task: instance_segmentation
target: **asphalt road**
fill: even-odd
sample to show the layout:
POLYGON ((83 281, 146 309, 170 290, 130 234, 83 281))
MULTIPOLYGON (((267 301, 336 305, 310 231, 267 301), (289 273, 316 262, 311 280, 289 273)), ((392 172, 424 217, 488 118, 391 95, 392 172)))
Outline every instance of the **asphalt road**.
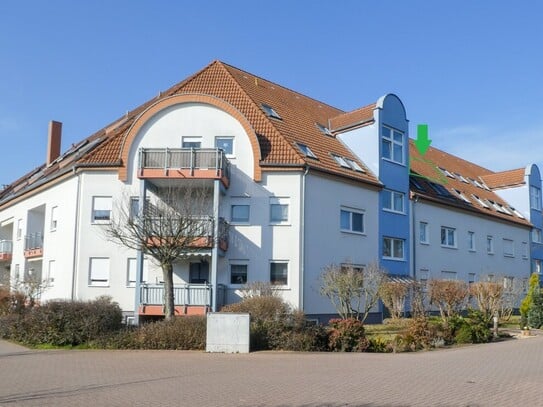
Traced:
POLYGON ((260 352, 248 354, 208 354, 201 352, 169 351, 68 351, 63 350, 33 351, 0 340, 0 406, 211 406, 362 406, 366 407, 433 406, 543 406, 543 335, 529 338, 436 351, 399 354, 363 354, 260 352))

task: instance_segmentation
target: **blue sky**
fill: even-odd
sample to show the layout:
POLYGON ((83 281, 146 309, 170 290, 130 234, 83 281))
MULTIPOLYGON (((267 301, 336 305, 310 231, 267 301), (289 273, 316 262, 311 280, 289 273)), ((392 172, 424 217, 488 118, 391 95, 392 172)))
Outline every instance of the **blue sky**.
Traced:
POLYGON ((543 165, 543 3, 533 0, 514 3, 507 1, 316 1, 135 1, 45 1, 3 0, 0 4, 0 185, 9 183, 45 161, 48 121, 63 121, 63 150, 210 63, 218 59, 342 109, 349 110, 374 102, 385 93, 395 93, 404 101, 411 124, 411 137, 416 136, 416 124, 426 123, 434 146, 495 170, 517 168, 533 162, 543 165))

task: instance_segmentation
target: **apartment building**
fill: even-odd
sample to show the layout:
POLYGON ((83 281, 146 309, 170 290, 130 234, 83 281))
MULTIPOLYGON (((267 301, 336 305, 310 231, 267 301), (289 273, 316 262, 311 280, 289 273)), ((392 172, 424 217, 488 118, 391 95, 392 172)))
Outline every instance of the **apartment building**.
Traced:
POLYGON ((351 263, 360 267, 376 261, 392 275, 423 279, 445 277, 467 279, 492 273, 527 279, 531 264, 542 258, 539 243, 533 241, 541 227, 541 211, 534 202, 541 199, 539 172, 534 165, 522 184, 494 185, 489 178, 497 174, 432 148, 422 157, 410 144, 406 111, 398 96, 389 94, 362 108, 346 112, 219 61, 214 62, 60 154, 61 124, 51 122, 46 162, 0 191, 0 283, 6 284, 33 278, 47 282, 41 301, 57 298, 88 300, 107 294, 120 304, 127 317, 154 316, 162 314, 162 271, 152 258, 108 240, 106 230, 125 204, 141 217, 143 203, 163 203, 166 189, 203 191, 204 198, 196 214, 201 222, 202 238, 173 265, 176 314, 183 315, 205 312, 239 300, 241 287, 248 282, 272 282, 290 304, 323 321, 335 312, 327 300, 319 294, 321 269, 330 264, 351 263), (523 203, 511 203, 505 193, 515 190, 523 203), (532 211, 527 215, 525 199, 532 197, 532 211), (493 252, 486 250, 490 237, 493 252))

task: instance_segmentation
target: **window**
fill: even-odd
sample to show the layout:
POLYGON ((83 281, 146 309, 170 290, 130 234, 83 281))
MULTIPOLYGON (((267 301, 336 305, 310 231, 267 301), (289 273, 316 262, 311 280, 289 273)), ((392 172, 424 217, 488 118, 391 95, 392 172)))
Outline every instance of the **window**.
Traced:
POLYGON ((442 174, 450 178, 452 178, 454 179, 455 177, 451 172, 446 169, 442 167, 438 167, 438 168, 442 174))
POLYGON ((183 137, 182 140, 182 148, 197 148, 197 149, 201 148, 201 137, 183 137))
POLYGON ((288 198, 272 198, 270 201, 270 222, 275 224, 286 223, 289 221, 289 209, 288 198))
POLYGON ((51 231, 55 231, 57 229, 58 221, 58 208, 59 207, 55 206, 51 208, 51 214, 50 229, 51 231))
POLYGON ((514 277, 510 276, 505 276, 503 279, 503 286, 506 291, 509 292, 513 289, 514 279, 514 277))
POLYGON ((230 267, 230 283, 233 284, 246 284, 247 282, 247 268, 248 268, 247 264, 231 264, 230 267))
POLYGON ((427 292, 428 288, 429 273, 429 269, 425 268, 421 268, 419 271, 418 276, 421 288, 423 292, 427 292))
POLYGON ((472 194, 472 197, 483 207, 488 209, 489 207, 490 206, 481 199, 481 198, 474 194, 472 194))
POLYGON ((234 138, 232 137, 224 137, 220 136, 222 137, 216 137, 215 140, 215 147, 224 151, 225 154, 230 156, 234 154, 234 138))
POLYGON ((539 274, 541 274, 542 266, 542 261, 539 259, 534 259, 533 261, 532 268, 532 272, 539 274))
POLYGON ((340 229, 345 232, 364 233, 364 213, 361 211, 357 211, 350 209, 345 208, 341 208, 340 213, 340 229))
POLYGON ((517 210, 513 207, 510 207, 510 210, 517 216, 522 219, 525 219, 524 215, 517 210))
POLYGON ((349 158, 343 157, 344 161, 355 171, 360 172, 365 172, 365 170, 355 161, 349 158))
POLYGON ((22 231, 22 219, 18 219, 17 224, 17 232, 16 236, 19 241, 22 237, 23 232, 22 231))
POLYGON ((471 202, 460 190, 454 189, 453 189, 456 194, 465 202, 471 204, 471 202))
POLYGON ((398 213, 404 213, 404 194, 400 192, 393 191, 384 189, 383 192, 383 206, 384 210, 390 211, 398 213))
POLYGON ((422 244, 429 244, 429 226, 427 222, 419 222, 419 242, 422 244))
POLYGON ((135 258, 128 258, 127 261, 127 286, 135 286, 136 282, 137 270, 137 259, 135 258))
POLYGON ((89 285, 94 286, 108 286, 109 282, 109 265, 110 261, 109 258, 104 258, 94 257, 90 259, 89 274, 89 285))
POLYGON ((20 278, 20 264, 15 264, 15 278, 16 282, 19 282, 20 278))
POLYGON ((332 156, 337 163, 339 165, 344 168, 346 168, 350 169, 351 167, 343 157, 333 154, 332 155, 332 156))
POLYGON ((468 231, 468 250, 473 252, 476 251, 475 240, 475 233, 471 231, 468 231))
POLYGON ((456 229, 442 226, 441 229, 441 245, 445 247, 457 248, 456 247, 456 229))
POLYGON ((437 195, 444 197, 451 197, 451 195, 449 192, 443 185, 430 182, 429 183, 430 187, 437 193, 437 195))
POLYGON ((352 271, 362 273, 364 269, 364 265, 363 264, 345 263, 341 263, 340 268, 342 272, 346 272, 352 270, 352 271))
POLYGON ((56 264, 55 260, 50 260, 48 264, 47 276, 46 279, 47 283, 49 286, 53 286, 54 284, 56 273, 56 264))
POLYGON ((95 223, 107 223, 111 220, 112 202, 112 197, 93 197, 92 222, 95 223))
POLYGON ((288 285, 288 262, 270 262, 270 281, 272 285, 288 285))
POLYGON ((522 255, 523 259, 527 259, 529 256, 529 247, 527 242, 522 242, 522 255))
POLYGON ((235 204, 231 206, 231 222, 234 223, 249 223, 250 215, 250 205, 243 205, 235 204))
POLYGON ((474 273, 468 273, 468 285, 469 285, 473 284, 476 280, 476 274, 474 273))
POLYGON ((441 279, 446 280, 456 280, 457 278, 457 273, 453 271, 449 271, 443 270, 445 271, 441 271, 441 279))
POLYGON ((489 254, 493 254, 494 252, 494 248, 493 237, 489 235, 487 237, 487 253, 489 254))
POLYGON ((386 258, 398 260, 404 260, 404 240, 395 238, 385 237, 383 240, 383 257, 386 258))
POLYGON ((506 257, 514 257, 514 241, 510 239, 505 239, 504 237, 503 242, 503 255, 506 257))
POLYGON ((421 183, 413 176, 411 176, 410 179, 410 185, 411 187, 416 189, 419 191, 425 191, 425 190, 421 183))
POLYGON ((324 134, 328 136, 333 136, 333 135, 329 128, 318 123, 316 123, 317 128, 324 134))
POLYGON ((261 104, 262 108, 267 116, 273 118, 277 119, 282 120, 281 116, 270 106, 266 104, 261 104))
POLYGON ((301 143, 297 143, 298 147, 303 154, 307 157, 315 159, 319 159, 317 157, 307 145, 301 143))
POLYGON ((402 164, 404 163, 404 148, 403 133, 400 132, 387 127, 382 127, 382 157, 389 160, 402 164))
POLYGON ((541 202, 541 189, 534 186, 530 186, 530 207, 533 209, 537 210, 541 210, 542 209, 541 202))
POLYGON ((537 228, 533 228, 532 231, 532 241, 535 243, 543 243, 542 236, 542 230, 537 228))

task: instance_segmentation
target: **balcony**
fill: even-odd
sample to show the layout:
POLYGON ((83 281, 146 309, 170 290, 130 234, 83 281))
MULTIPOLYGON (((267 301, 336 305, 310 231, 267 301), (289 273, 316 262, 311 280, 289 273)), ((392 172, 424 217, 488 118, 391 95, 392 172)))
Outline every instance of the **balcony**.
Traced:
POLYGON ((11 261, 12 257, 12 255, 13 245, 11 240, 0 240, 0 261, 11 261))
POLYGON ((39 257, 43 257, 43 233, 33 233, 25 236, 25 240, 24 255, 27 259, 39 257))
MULTIPOLYGON (((211 310, 212 293, 213 287, 209 284, 185 284, 181 285, 174 285, 174 293, 175 315, 203 315, 211 310)), ((144 284, 140 287, 141 300, 138 309, 139 315, 154 316, 163 316, 164 292, 164 285, 144 284)), ((217 309, 219 309, 224 305, 225 289, 225 285, 217 284, 217 309)))
POLYGON ((148 243, 156 246, 164 242, 171 242, 171 237, 158 235, 159 230, 167 234, 169 230, 180 237, 177 238, 183 240, 182 233, 178 231, 187 230, 191 240, 188 246, 193 249, 210 249, 214 247, 215 241, 220 250, 227 251, 228 247, 229 225, 223 218, 219 218, 218 238, 214 239, 214 219, 210 216, 205 217, 196 217, 192 219, 196 221, 194 226, 189 224, 193 221, 179 222, 179 228, 170 219, 157 217, 145 217, 144 221, 146 224, 144 229, 154 236, 148 239, 148 243), (156 236, 153 234, 157 232, 156 236))
POLYGON ((159 149, 143 148, 139 150, 139 158, 138 177, 141 179, 205 179, 220 180, 226 188, 229 186, 230 178, 230 164, 223 150, 219 149, 167 149, 169 148, 159 149))

